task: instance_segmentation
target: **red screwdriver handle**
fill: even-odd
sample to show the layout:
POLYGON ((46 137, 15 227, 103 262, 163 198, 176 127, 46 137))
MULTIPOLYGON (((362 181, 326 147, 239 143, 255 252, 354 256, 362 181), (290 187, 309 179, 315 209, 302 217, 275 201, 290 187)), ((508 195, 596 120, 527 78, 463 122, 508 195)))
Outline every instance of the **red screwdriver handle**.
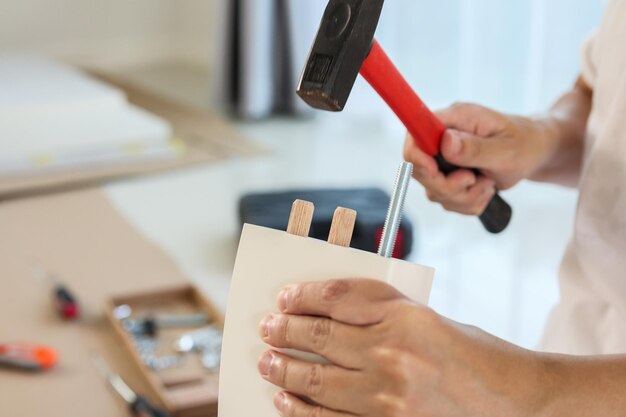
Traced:
MULTIPOLYGON (((446 128, 444 124, 433 114, 413 90, 388 57, 377 41, 374 40, 371 51, 361 67, 360 73, 377 92, 400 119, 414 139, 417 146, 423 151, 436 159, 440 170, 446 175, 459 168, 446 162, 440 154, 441 141, 446 128)), ((492 233, 499 233, 505 230, 511 219, 513 209, 496 193, 484 211, 479 217, 485 228, 492 233)), ((473 170, 477 175, 481 175, 478 170, 473 170)))
POLYGON ((441 140, 446 128, 443 124, 428 108, 414 91, 389 58, 375 39, 370 54, 364 62, 360 71, 362 75, 384 100, 406 127, 420 149, 433 157, 439 154, 441 140))

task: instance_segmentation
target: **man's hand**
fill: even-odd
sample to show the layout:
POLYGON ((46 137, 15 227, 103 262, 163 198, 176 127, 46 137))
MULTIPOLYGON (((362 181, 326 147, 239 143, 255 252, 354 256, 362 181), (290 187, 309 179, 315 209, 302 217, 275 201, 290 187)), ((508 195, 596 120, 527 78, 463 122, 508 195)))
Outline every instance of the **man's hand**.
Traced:
POLYGON ((460 167, 478 168, 485 176, 478 177, 469 170, 459 170, 447 176, 440 172, 434 159, 417 148, 411 136, 407 137, 404 152, 404 158, 415 165, 415 178, 425 186, 429 200, 442 204, 447 210, 474 215, 481 215, 497 189, 502 190, 509 189, 525 178, 529 178, 545 163, 552 153, 554 141, 546 140, 553 131, 548 123, 521 117, 508 116, 474 104, 457 104, 435 114, 448 128, 443 137, 441 151, 444 158, 449 162, 460 167))
POLYGON ((436 114, 448 128, 442 140, 442 156, 449 162, 460 167, 477 168, 484 176, 477 178, 470 170, 460 170, 446 176, 439 171, 435 160, 418 149, 411 137, 407 138, 404 153, 405 159, 415 165, 415 178, 424 185, 430 200, 441 203, 446 209, 466 214, 481 215, 497 189, 504 190, 512 187, 523 179, 556 183, 569 186, 577 185, 580 174, 586 128, 591 109, 593 91, 580 77, 574 87, 560 98, 545 116, 535 119, 506 115, 474 104, 457 104, 436 114))
POLYGON ((297 360, 274 350, 269 351, 259 360, 259 370, 264 379, 286 390, 275 396, 275 404, 282 417, 348 417, 353 416, 376 417, 444 417, 535 416, 548 392, 542 391, 541 365, 535 354, 515 347, 475 329, 451 322, 424 306, 414 304, 393 288, 379 281, 363 280, 338 280, 299 284, 283 290, 278 301, 280 313, 269 316, 261 323, 260 332, 264 341, 275 348, 290 348, 320 355, 332 364, 323 365, 297 360))

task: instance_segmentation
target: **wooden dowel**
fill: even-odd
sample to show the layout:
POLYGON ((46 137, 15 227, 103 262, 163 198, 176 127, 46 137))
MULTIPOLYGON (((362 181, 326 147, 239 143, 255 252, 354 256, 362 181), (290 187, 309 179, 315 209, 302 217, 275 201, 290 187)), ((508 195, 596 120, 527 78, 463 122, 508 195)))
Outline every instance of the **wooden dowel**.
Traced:
POLYGON ((355 210, 338 207, 335 212, 329 235, 328 242, 331 244, 339 246, 349 247, 351 242, 355 225, 357 214, 355 210))
POLYGON ((301 200, 297 200, 293 203, 287 230, 287 233, 298 236, 304 237, 308 237, 311 227, 314 209, 313 203, 301 200))

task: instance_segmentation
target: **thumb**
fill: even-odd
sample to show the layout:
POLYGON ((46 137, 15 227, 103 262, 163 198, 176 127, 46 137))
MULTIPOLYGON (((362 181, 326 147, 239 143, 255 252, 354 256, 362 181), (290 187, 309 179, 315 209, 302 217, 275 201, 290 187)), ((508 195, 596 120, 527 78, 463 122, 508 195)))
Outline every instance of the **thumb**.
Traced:
POLYGON ((487 169, 492 168, 496 163, 503 152, 507 142, 503 139, 491 138, 485 138, 468 133, 452 129, 447 129, 442 140, 441 151, 445 160, 455 165, 463 167, 487 169))

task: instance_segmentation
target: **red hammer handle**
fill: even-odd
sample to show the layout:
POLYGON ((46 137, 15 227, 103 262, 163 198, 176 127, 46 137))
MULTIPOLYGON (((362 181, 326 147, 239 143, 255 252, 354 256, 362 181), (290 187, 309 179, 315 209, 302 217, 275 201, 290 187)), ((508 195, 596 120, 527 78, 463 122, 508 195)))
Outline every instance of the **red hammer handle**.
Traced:
POLYGON ((441 140, 446 128, 443 124, 428 108, 410 86, 375 39, 370 54, 364 62, 360 71, 361 74, 385 101, 403 123, 421 150, 433 157, 437 156, 440 151, 441 140))
MULTIPOLYGON (((459 168, 445 162, 440 153, 441 141, 446 128, 426 106, 409 85, 385 53, 375 39, 370 54, 363 63, 360 73, 378 93, 404 124, 420 149, 436 159, 440 170, 446 175, 459 168)), ((506 229, 510 221, 512 213, 511 207, 496 193, 484 211, 479 217, 486 229, 492 233, 499 233, 506 229)), ((477 175, 481 175, 478 170, 473 170, 477 175)))

